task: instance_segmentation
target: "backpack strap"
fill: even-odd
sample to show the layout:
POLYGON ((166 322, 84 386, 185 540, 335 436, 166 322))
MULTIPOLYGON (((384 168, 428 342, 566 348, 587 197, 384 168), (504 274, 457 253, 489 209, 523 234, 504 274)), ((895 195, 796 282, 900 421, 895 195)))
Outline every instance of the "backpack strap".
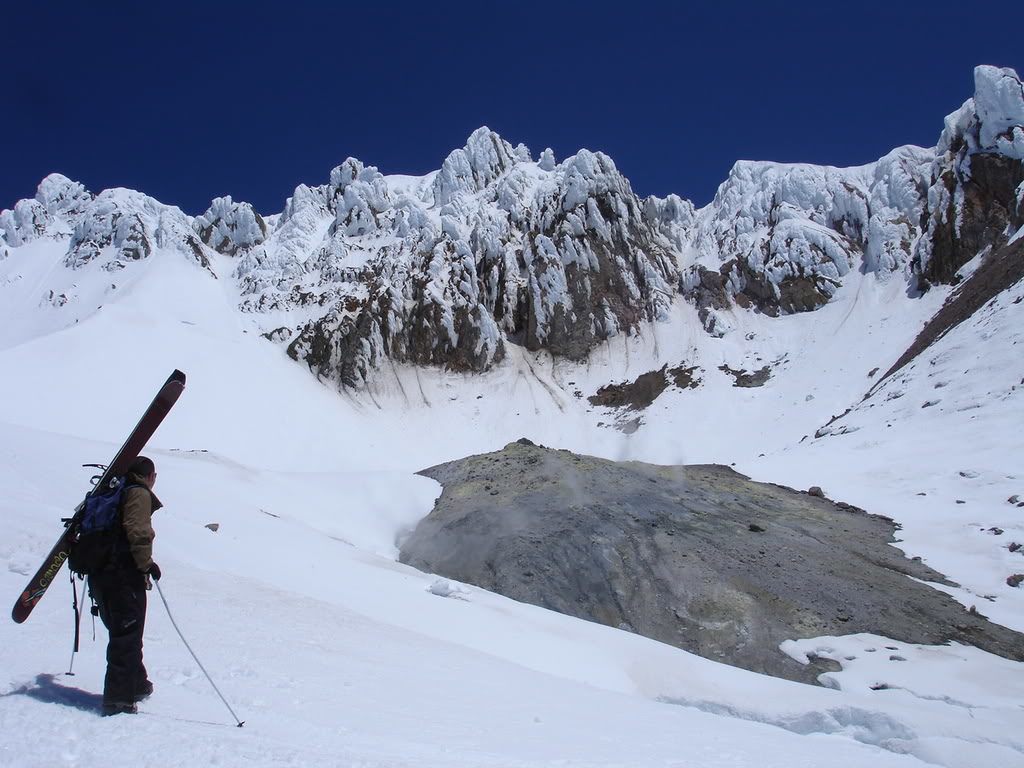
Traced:
POLYGON ((128 491, 133 488, 146 486, 136 483, 131 483, 123 486, 120 490, 121 495, 117 507, 117 534, 114 538, 113 543, 113 551, 117 553, 122 551, 126 551, 127 539, 127 534, 124 528, 124 509, 127 499, 128 491))

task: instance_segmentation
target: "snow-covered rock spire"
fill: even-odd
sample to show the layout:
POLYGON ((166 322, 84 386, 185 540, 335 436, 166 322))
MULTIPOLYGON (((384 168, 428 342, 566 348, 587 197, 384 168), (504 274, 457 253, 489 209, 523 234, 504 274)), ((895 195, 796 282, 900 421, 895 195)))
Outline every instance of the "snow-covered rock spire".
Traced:
POLYGON ((224 254, 235 255, 262 243, 267 235, 267 226, 263 218, 247 203, 235 203, 229 195, 212 200, 209 210, 194 220, 193 225, 203 243, 224 254))
POLYGON ((20 200, 13 209, 0 212, 0 227, 4 232, 4 238, 11 247, 18 247, 39 237, 49 235, 53 236, 66 235, 81 219, 87 206, 94 200, 93 196, 82 184, 75 182, 60 174, 52 173, 40 182, 34 199, 20 200))
POLYGON ((485 126, 473 131, 464 148, 453 151, 445 160, 435 179, 433 187, 435 205, 443 208, 461 194, 480 192, 492 184, 517 162, 515 149, 497 134, 485 126))
POLYGON ((924 283, 952 281, 960 267, 986 248, 999 249, 1024 223, 1024 87, 1018 74, 1012 69, 980 65, 974 71, 975 93, 961 108, 947 117, 930 170, 930 182, 927 189, 927 233, 916 254, 915 266, 924 283))

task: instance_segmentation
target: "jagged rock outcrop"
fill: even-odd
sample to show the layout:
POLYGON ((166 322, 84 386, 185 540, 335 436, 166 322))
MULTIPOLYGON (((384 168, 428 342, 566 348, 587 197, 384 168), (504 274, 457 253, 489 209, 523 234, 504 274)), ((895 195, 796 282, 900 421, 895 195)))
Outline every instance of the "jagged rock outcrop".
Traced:
POLYGON ((116 188, 95 195, 57 173, 44 179, 35 197, 0 213, 0 257, 39 238, 51 238, 64 248, 64 265, 73 272, 93 265, 113 272, 147 259, 158 249, 177 251, 210 271, 216 253, 234 258, 242 311, 271 339, 324 380, 360 388, 386 360, 480 372, 505 358, 510 343, 579 361, 605 340, 666 317, 675 300, 694 302, 707 332, 720 336, 732 331, 734 308, 772 315, 810 311, 828 302, 851 270, 870 272, 882 280, 905 279, 911 288, 956 280, 956 271, 980 252, 1001 247, 1024 223, 1024 102, 1021 81, 1013 70, 977 67, 974 97, 948 118, 936 149, 902 147, 869 165, 847 169, 759 162, 738 162, 711 204, 700 210, 676 195, 639 199, 607 155, 583 150, 559 163, 548 148, 535 162, 525 145, 513 146, 488 128, 480 128, 433 173, 421 178, 385 175, 353 158, 345 159, 321 186, 299 185, 281 213, 263 217, 248 204, 218 197, 204 214, 193 218, 140 193, 116 188))
POLYGON ((384 358, 420 364, 440 364, 456 370, 481 371, 503 358, 507 341, 579 360, 597 344, 641 322, 664 317, 678 288, 679 272, 669 236, 675 211, 688 211, 682 200, 642 205, 608 157, 584 150, 556 166, 550 151, 536 164, 524 146, 514 147, 484 127, 471 136, 465 148, 453 152, 429 182, 393 189, 379 172, 350 158, 332 173, 330 184, 317 188, 299 187, 267 242, 245 254, 239 266, 249 311, 286 310, 313 305, 325 308, 320 316, 293 330, 280 329, 291 356, 304 360, 321 376, 357 387, 384 358))
POLYGON ((997 250, 1007 243, 1011 236, 1024 225, 1024 86, 1014 70, 983 66, 975 70, 975 96, 947 118, 930 172, 931 182, 927 192, 928 235, 918 252, 916 267, 925 281, 947 283, 954 280, 957 270, 984 250, 997 250))
POLYGON ((267 235, 267 226, 263 218, 247 203, 236 203, 228 196, 214 199, 206 213, 195 219, 193 225, 201 241, 220 253, 234 256, 264 242, 267 235))
POLYGON ((870 166, 842 169, 794 164, 739 162, 708 207, 697 213, 692 243, 698 257, 684 272, 684 290, 698 306, 706 329, 719 336, 732 328, 721 311, 735 304, 773 314, 812 310, 831 299, 847 271, 858 268, 884 279, 895 272, 923 287, 935 282, 952 283, 957 269, 985 249, 1000 248, 1024 222, 1024 169, 1024 98, 1020 79, 1013 70, 982 66, 975 70, 975 96, 948 118, 936 149, 899 148, 870 166))
POLYGON ((522 439, 495 453, 469 457, 422 471, 445 487, 432 512, 401 545, 401 560, 418 568, 566 614, 638 633, 718 661, 794 680, 814 683, 823 668, 797 663, 778 649, 783 640, 867 632, 913 643, 942 644, 952 640, 1024 661, 1024 637, 971 612, 922 581, 945 582, 941 575, 888 545, 896 528, 892 521, 840 503, 779 486, 756 483, 724 466, 658 466, 632 462, 622 463, 540 447, 522 439))
POLYGON ((4 233, 3 237, 9 247, 18 247, 42 237, 58 237, 68 234, 85 217, 87 209, 94 199, 84 186, 59 174, 50 174, 40 183, 35 198, 18 201, 13 209, 0 212, 0 229, 4 233))
POLYGON ((809 311, 829 301, 850 269, 860 268, 886 275, 908 264, 921 233, 922 194, 931 152, 906 146, 868 166, 844 169, 812 166, 746 162, 737 163, 710 206, 699 213, 693 242, 699 258, 686 275, 686 290, 694 293, 707 319, 726 303, 722 293, 743 306, 752 305, 769 314, 809 311))
POLYGON ((138 192, 122 189, 111 189, 94 196, 80 184, 58 174, 52 174, 41 181, 35 199, 19 201, 13 210, 0 212, 0 225, 7 245, 17 247, 41 238, 49 238, 60 242, 65 248, 64 265, 73 271, 95 261, 108 271, 117 271, 129 263, 149 258, 156 246, 180 251, 204 266, 208 266, 208 259, 192 229, 192 220, 176 207, 168 206, 138 192))

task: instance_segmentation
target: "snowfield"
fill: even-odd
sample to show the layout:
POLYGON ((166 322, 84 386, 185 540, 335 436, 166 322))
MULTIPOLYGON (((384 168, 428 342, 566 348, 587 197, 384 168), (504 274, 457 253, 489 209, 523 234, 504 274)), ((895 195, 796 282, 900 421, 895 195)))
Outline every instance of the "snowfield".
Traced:
POLYGON ((151 593, 145 658, 157 691, 136 717, 99 718, 106 632, 83 619, 83 649, 66 676, 72 634, 71 587, 60 578, 24 625, 0 621, 0 766, 133 766, 675 766, 785 768, 937 765, 955 768, 1024 767, 1024 674, 1020 665, 968 647, 923 647, 865 635, 790 641, 782 649, 798 660, 813 652, 843 665, 817 688, 745 672, 628 633, 559 615, 399 565, 395 542, 429 511, 440 487, 414 471, 528 436, 534 442, 612 458, 669 463, 723 462, 759 480, 809 487, 902 523, 900 547, 963 585, 949 593, 998 622, 1024 632, 1024 591, 1005 582, 1024 569, 1024 510, 1007 499, 1024 495, 1022 420, 1024 285, 1006 292, 861 401, 948 294, 944 288, 910 301, 901 282, 851 272, 830 303, 816 312, 773 319, 737 310, 728 319, 736 331, 717 339, 702 331, 693 308, 677 301, 671 317, 599 348, 583 366, 511 348, 508 360, 480 377, 394 365, 358 395, 322 384, 238 314, 239 293, 226 256, 209 270, 162 249, 115 275, 81 270, 75 307, 38 302, 63 254, 42 240, 12 249, 0 267, 0 518, 0 590, 12 604, 88 486, 86 462, 107 461, 173 367, 188 373, 186 391, 146 451, 158 464, 155 556, 165 575, 161 585, 176 620, 246 727, 233 720, 179 640, 155 591, 151 593), (667 365, 698 366, 699 388, 668 390, 645 411, 625 415, 589 405, 585 398, 603 386, 667 365), (770 365, 772 376, 762 388, 738 389, 722 366, 751 371, 770 365), (853 406, 818 438, 819 429, 853 406))

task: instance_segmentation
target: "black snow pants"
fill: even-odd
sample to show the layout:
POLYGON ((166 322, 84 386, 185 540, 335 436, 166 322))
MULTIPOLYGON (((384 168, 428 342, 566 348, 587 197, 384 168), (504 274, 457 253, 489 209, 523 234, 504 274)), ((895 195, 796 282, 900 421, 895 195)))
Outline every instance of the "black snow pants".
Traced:
POLYGON ((105 704, 134 703, 147 679, 147 672, 143 663, 143 636, 147 605, 146 575, 133 566, 113 567, 89 576, 90 591, 99 611, 99 615, 109 634, 106 658, 107 662, 103 699, 105 704))

